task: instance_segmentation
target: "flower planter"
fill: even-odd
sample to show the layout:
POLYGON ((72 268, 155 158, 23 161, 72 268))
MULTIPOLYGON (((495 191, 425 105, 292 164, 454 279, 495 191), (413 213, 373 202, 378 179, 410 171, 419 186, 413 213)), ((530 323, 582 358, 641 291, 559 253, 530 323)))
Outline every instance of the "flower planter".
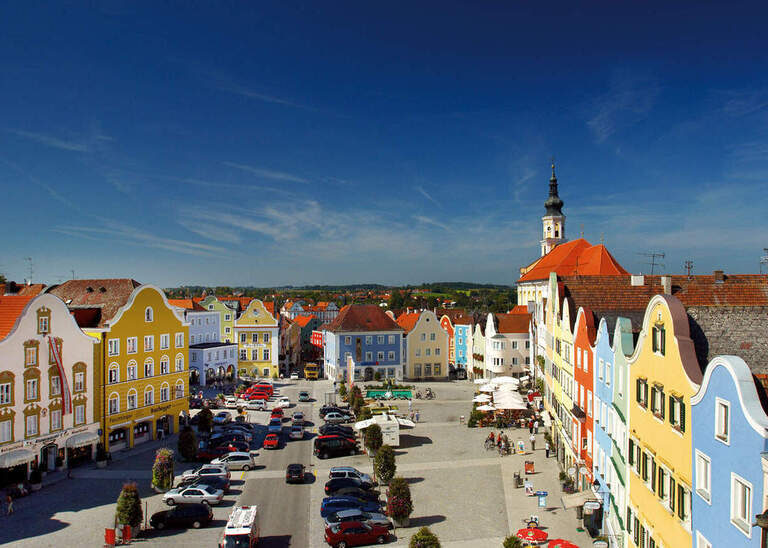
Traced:
POLYGON ((162 489, 153 484, 152 483, 152 487, 155 492, 161 494, 166 492, 170 489, 166 490, 162 489))
POLYGON ((410 523, 410 519, 409 517, 397 518, 393 517, 393 522, 395 526, 401 528, 408 527, 410 523))

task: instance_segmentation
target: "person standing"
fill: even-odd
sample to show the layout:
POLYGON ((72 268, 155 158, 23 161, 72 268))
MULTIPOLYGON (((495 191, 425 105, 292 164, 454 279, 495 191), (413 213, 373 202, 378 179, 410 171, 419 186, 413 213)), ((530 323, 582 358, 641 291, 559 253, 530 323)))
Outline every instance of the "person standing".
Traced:
POLYGON ((532 432, 529 439, 530 440, 531 446, 531 450, 534 451, 535 451, 535 436, 532 432))
POLYGON ((412 401, 410 398, 408 401, 408 405, 409 413, 412 409, 412 401))
POLYGON ((13 514, 13 499, 11 495, 7 494, 6 498, 7 508, 7 515, 9 515, 13 514))
POLYGON ((418 409, 417 409, 414 414, 415 422, 417 423, 419 422, 420 414, 418 409))
POLYGON ((532 434, 533 434, 533 424, 534 424, 532 419, 529 419, 528 423, 529 433, 532 434))
POLYGON ((545 440, 545 452, 546 458, 549 458, 550 454, 550 446, 548 442, 548 441, 545 440))
POLYGON ((535 420, 533 425, 534 433, 537 434, 538 434, 539 423, 538 419, 536 420, 535 420))

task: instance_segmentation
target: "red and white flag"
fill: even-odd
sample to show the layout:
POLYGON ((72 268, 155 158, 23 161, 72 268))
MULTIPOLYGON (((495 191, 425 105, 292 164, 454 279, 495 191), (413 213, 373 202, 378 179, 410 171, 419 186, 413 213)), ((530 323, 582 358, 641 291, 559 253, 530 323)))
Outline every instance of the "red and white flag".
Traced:
POLYGON ((48 336, 49 350, 57 366, 59 374, 61 391, 63 403, 62 408, 62 416, 72 412, 72 401, 66 376, 58 346, 53 337, 48 336))

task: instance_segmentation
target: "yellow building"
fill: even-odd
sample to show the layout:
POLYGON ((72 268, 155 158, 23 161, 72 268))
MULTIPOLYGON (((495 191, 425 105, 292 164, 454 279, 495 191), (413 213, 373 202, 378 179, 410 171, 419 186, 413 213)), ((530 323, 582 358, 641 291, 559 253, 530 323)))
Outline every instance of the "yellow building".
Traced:
POLYGON ((98 362, 101 368, 98 407, 102 424, 102 442, 107 450, 123 449, 178 431, 180 414, 188 414, 188 336, 189 328, 169 304, 162 290, 150 285, 142 285, 131 279, 94 279, 90 280, 71 280, 49 290, 67 303, 84 332, 100 340, 98 362))
POLYGON ((261 300, 253 299, 237 320, 234 326, 238 344, 238 370, 241 375, 243 370, 247 375, 269 377, 274 377, 279 375, 278 361, 279 349, 278 322, 261 300))
POLYGON ((691 399, 698 389, 702 376, 690 334, 688 317, 681 301, 669 295, 657 295, 651 300, 646 309, 642 328, 634 354, 629 360, 631 400, 629 404, 629 501, 626 518, 630 547, 684 548, 692 546, 691 519, 692 456, 691 399))

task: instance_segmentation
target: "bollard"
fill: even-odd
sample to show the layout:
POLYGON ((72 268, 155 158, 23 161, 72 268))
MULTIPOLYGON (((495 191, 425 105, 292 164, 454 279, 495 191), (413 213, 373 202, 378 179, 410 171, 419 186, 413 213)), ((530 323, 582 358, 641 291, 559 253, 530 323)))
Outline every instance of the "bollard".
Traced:
POLYGON ((116 536, 115 535, 115 528, 105 528, 105 547, 109 548, 113 548, 115 545, 116 536))

